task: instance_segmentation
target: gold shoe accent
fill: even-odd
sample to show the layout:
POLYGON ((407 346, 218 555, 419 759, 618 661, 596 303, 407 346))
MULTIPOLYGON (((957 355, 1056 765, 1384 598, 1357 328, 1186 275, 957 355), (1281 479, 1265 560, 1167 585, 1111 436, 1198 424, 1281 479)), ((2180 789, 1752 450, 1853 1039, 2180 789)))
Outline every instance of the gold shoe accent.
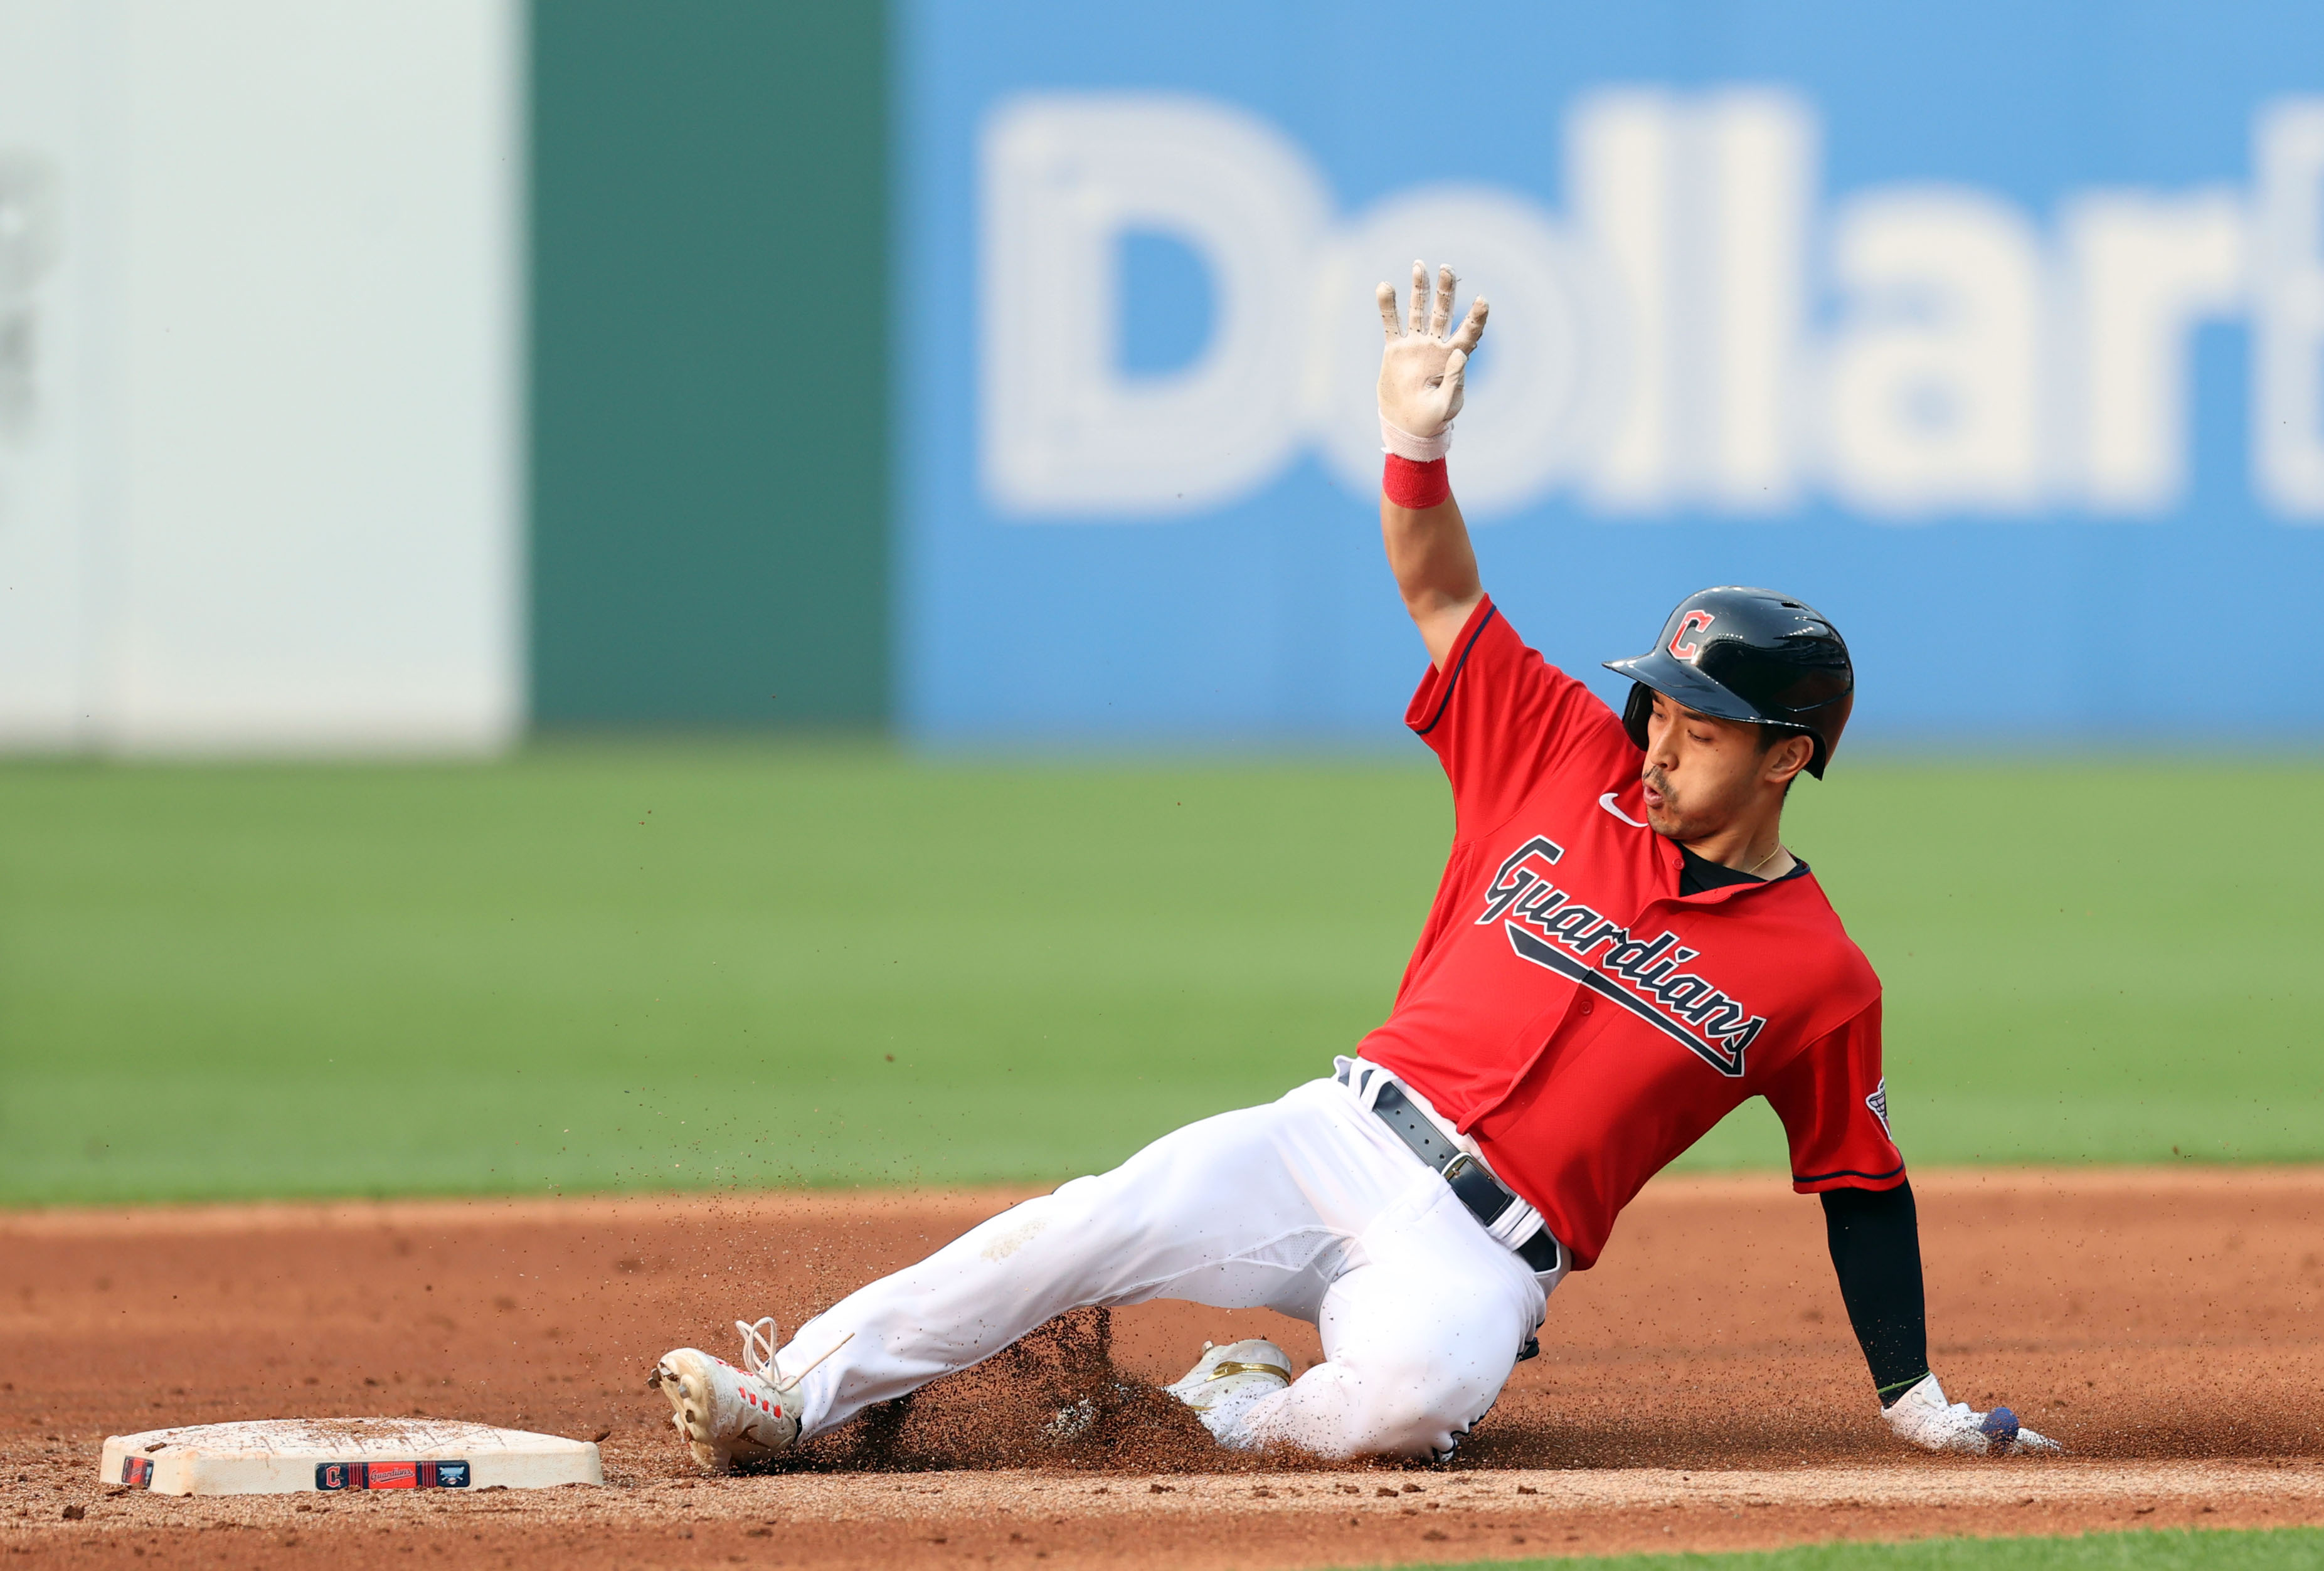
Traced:
POLYGON ((1275 1375, 1290 1383, 1294 1377, 1288 1369, 1270 1364, 1233 1361, 1222 1361, 1205 1378, 1205 1384, 1210 1380, 1243 1373, 1268 1373, 1275 1375))

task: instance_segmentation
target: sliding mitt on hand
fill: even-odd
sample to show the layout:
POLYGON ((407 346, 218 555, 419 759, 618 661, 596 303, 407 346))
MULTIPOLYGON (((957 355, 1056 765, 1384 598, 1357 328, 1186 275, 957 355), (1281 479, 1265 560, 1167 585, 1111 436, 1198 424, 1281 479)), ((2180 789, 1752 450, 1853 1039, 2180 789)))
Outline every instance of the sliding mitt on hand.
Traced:
POLYGON ((1948 1402, 1936 1376, 1931 1373, 1884 1411, 1882 1416, 1898 1437, 1927 1450, 1984 1455, 2063 1451, 2059 1443, 2021 1426, 2013 1411, 2005 1405, 1986 1412, 1974 1411, 1966 1402, 1948 1402))

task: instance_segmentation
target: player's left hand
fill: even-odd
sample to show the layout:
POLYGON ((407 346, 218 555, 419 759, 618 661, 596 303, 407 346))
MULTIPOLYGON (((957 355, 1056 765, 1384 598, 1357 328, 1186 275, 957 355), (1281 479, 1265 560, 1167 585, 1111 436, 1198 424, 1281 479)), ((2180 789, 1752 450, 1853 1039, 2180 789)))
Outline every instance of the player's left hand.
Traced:
POLYGON ((1408 319, 1400 319, 1395 289, 1385 281, 1378 286, 1377 299, 1387 336, 1378 391, 1384 448, 1413 461, 1428 462, 1443 457, 1450 444, 1450 426, 1463 406, 1465 363, 1481 337, 1489 308, 1480 296, 1457 330, 1447 336, 1457 280, 1450 266, 1439 268, 1433 302, 1425 264, 1414 262, 1408 319))
POLYGON ((1998 1406, 1989 1412, 1978 1412, 1964 1402, 1948 1402, 1937 1377, 1932 1373, 1882 1413, 1885 1420, 1899 1438, 1930 1451, 1950 1451, 1975 1455, 2062 1452, 2061 1444, 2020 1425, 2011 1409, 1998 1406))

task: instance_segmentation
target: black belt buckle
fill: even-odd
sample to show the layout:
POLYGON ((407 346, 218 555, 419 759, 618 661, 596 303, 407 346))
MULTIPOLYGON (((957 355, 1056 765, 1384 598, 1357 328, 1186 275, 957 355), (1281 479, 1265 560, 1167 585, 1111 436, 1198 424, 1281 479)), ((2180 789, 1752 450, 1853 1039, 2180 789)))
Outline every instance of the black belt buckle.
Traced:
POLYGON ((1464 1206, 1488 1228, 1516 1202, 1515 1197, 1503 1188, 1476 1159, 1464 1153, 1452 1160, 1442 1171, 1443 1177, 1464 1206))

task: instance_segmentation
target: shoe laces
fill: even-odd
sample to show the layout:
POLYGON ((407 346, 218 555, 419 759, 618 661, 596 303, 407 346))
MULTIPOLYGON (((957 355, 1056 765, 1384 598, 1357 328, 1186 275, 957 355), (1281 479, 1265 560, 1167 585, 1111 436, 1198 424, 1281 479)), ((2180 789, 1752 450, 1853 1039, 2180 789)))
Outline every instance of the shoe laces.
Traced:
POLYGON ((778 1386, 783 1384, 775 1359, 779 1338, 776 1320, 771 1317, 763 1317, 753 1323, 737 1319, 733 1324, 742 1338, 742 1364, 747 1372, 778 1386))

